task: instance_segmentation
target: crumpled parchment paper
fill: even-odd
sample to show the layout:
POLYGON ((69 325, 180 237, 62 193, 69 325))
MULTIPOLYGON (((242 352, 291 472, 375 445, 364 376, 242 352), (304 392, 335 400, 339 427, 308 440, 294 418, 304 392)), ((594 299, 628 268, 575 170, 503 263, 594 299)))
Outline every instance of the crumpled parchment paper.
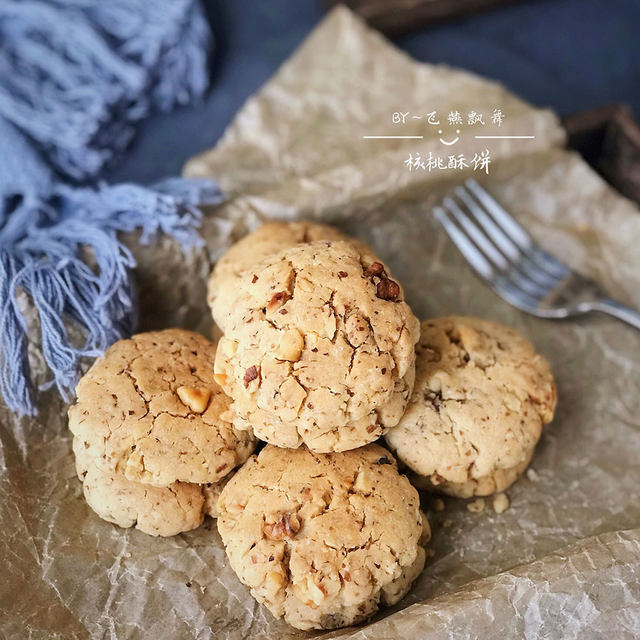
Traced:
MULTIPOLYGON (((557 417, 542 436, 529 473, 507 491, 512 505, 504 514, 469 512, 464 501, 445 498, 445 511, 434 511, 425 497, 433 530, 432 557, 407 598, 362 627, 315 634, 322 638, 465 638, 470 637, 619 638, 640 636, 640 333, 615 320, 595 315, 567 322, 541 321, 510 308, 478 281, 430 215, 433 202, 466 173, 408 171, 402 162, 410 152, 443 152, 435 134, 420 140, 362 140, 363 135, 393 135, 392 111, 502 110, 506 116, 500 133, 536 135, 535 140, 479 141, 463 134, 457 150, 468 155, 488 147, 493 161, 483 181, 545 247, 603 284, 612 295, 640 308, 640 211, 615 193, 578 157, 563 150, 563 133, 553 113, 532 108, 493 83, 447 67, 417 64, 367 28, 346 9, 335 9, 267 85, 244 106, 216 148, 190 161, 186 174, 216 176, 230 195, 229 202, 208 212, 203 231, 209 247, 185 259, 167 238, 145 249, 131 243, 140 264, 141 330, 178 325, 210 333, 212 327, 205 299, 205 279, 213 260, 236 238, 266 218, 318 217, 370 242, 405 286, 407 298, 419 318, 454 313, 476 314, 512 325, 529 337, 550 361, 560 389, 557 417)), ((103 522, 85 505, 74 469, 64 403, 51 391, 41 397, 39 418, 20 420, 0 407, 0 635, 4 638, 307 638, 314 634, 295 632, 256 603, 230 570, 212 519, 196 531, 168 539, 156 539, 103 522)), ((40 382, 47 380, 36 339, 31 347, 32 364, 40 382)), ((401 134, 425 133, 424 121, 407 124, 401 134)), ((37 320, 24 304, 37 336, 37 320)))

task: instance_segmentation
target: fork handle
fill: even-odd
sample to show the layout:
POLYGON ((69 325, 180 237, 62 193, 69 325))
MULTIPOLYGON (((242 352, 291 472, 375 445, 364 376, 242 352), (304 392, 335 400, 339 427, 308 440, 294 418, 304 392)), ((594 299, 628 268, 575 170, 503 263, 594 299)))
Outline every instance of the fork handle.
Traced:
POLYGON ((593 303, 592 310, 599 311, 615 317, 640 330, 640 312, 639 312, 612 299, 608 298, 603 298, 593 303))

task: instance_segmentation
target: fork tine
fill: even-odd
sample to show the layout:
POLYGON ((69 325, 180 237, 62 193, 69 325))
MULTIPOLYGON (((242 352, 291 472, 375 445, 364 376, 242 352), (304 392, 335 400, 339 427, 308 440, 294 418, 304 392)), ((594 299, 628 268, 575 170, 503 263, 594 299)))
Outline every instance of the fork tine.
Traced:
POLYGON ((448 215, 444 208, 437 206, 433 208, 433 214, 442 225, 451 239, 471 266, 482 279, 486 281, 493 290, 502 298, 514 306, 528 312, 534 313, 538 302, 522 291, 513 283, 497 273, 482 253, 448 215))
POLYGON ((559 276, 551 275, 546 268, 540 266, 538 262, 534 261, 529 254, 523 254, 522 259, 519 266, 522 272, 526 274, 530 278, 539 284, 546 287, 553 287, 558 285, 563 280, 559 276))
POLYGON ((505 255, 512 261, 519 261, 521 254, 519 249, 493 220, 489 216, 482 207, 475 203, 468 193, 461 185, 454 189, 455 193, 466 206, 486 232, 505 255))
POLYGON ((468 179, 464 183, 478 201, 484 206, 495 221, 516 245, 551 274, 559 278, 565 278, 570 272, 569 267, 536 245, 531 237, 524 229, 482 186, 473 179, 468 179))
POLYGON ((501 270, 506 270, 510 265, 503 255, 491 242, 487 237, 469 218, 462 210, 454 200, 446 196, 443 200, 443 206, 456 220, 460 226, 464 229, 471 239, 490 261, 501 270))
POLYGON ((533 246, 533 241, 531 237, 504 209, 478 182, 471 178, 465 181, 465 185, 473 194, 485 207, 508 234, 512 240, 516 244, 525 251, 533 246))
POLYGON ((476 272, 484 279, 490 283, 494 276, 494 269, 481 252, 477 248, 449 217, 442 207, 437 206, 433 208, 434 217, 440 222, 451 239, 476 272))
POLYGON ((517 258, 515 264, 511 263, 507 259, 494 244, 490 235, 488 235, 472 221, 453 199, 445 197, 443 201, 443 206, 456 220, 475 244, 505 277, 512 281, 519 288, 530 296, 539 300, 547 296, 549 292, 549 283, 539 283, 533 280, 520 271, 519 265, 523 257, 519 250, 516 254, 517 258))
POLYGON ((520 309, 534 314, 538 305, 538 301, 525 293, 509 280, 501 277, 490 283, 494 291, 507 302, 520 309))
POLYGON ((476 201, 465 187, 459 186, 454 190, 487 233, 503 250, 511 259, 519 265, 519 269, 529 278, 545 288, 557 285, 561 279, 560 275, 553 274, 529 257, 534 249, 526 249, 516 244, 490 216, 483 207, 482 203, 476 201))

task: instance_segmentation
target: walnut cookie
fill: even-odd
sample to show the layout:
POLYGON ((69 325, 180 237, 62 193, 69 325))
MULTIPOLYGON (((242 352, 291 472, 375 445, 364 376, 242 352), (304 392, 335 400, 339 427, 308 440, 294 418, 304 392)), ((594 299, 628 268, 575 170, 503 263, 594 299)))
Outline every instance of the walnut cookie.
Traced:
POLYGON ((102 519, 125 528, 134 526, 143 532, 155 536, 171 536, 197 528, 202 522, 205 515, 217 518, 217 500, 224 485, 233 474, 232 472, 216 483, 200 485, 191 483, 176 482, 166 487, 157 487, 128 480, 122 474, 101 469, 96 462, 96 458, 84 442, 74 437, 73 442, 77 474, 83 485, 83 492, 88 505, 102 519))
POLYGON ((77 401, 69 410, 69 427, 78 440, 93 452, 98 467, 107 472, 113 472, 133 481, 165 488, 177 481, 201 484, 217 482, 249 457, 256 444, 251 434, 236 430, 230 422, 229 399, 214 380, 212 368, 216 346, 197 333, 176 329, 139 334, 114 344, 92 366, 80 381, 76 389, 77 401))
MULTIPOLYGON (((226 322, 232 311, 236 294, 244 272, 274 253, 301 244, 322 240, 332 241, 349 239, 336 228, 326 225, 307 221, 285 222, 278 221, 264 224, 232 245, 217 261, 209 279, 208 288, 208 300, 215 323, 224 330, 226 322)), ((351 240, 364 252, 373 253, 365 244, 357 240, 351 240)))
POLYGON ((419 323, 403 299, 402 288, 390 276, 386 267, 349 241, 318 241, 287 249, 269 257, 245 273, 238 285, 239 291, 216 355, 215 378, 233 399, 235 427, 251 429, 257 437, 277 446, 295 448, 305 443, 311 450, 321 452, 342 451, 368 444, 397 424, 403 413, 413 386, 415 354, 414 348, 419 332, 419 323))
POLYGON ((425 565, 425 545, 430 533, 428 522, 420 510, 418 495, 405 476, 399 475, 394 457, 382 447, 373 445, 342 453, 314 454, 304 447, 293 450, 282 449, 267 445, 258 456, 254 456, 239 470, 222 491, 218 504, 218 527, 232 567, 243 583, 250 587, 252 595, 278 617, 299 629, 329 629, 357 623, 371 616, 381 604, 393 604, 400 600, 425 565))
POLYGON ((514 330, 495 323, 475 318, 453 316, 424 321, 421 326, 421 337, 416 349, 416 382, 407 410, 400 423, 384 437, 400 460, 414 472, 410 477, 416 486, 440 491, 458 497, 485 495, 504 490, 514 482, 529 464, 544 425, 552 420, 557 399, 556 388, 548 363, 527 340, 514 330))

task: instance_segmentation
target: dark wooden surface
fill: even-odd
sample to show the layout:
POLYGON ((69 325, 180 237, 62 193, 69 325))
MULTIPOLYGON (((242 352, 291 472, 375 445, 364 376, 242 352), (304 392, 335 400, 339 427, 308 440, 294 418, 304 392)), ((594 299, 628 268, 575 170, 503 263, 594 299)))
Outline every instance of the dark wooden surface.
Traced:
POLYGON ((328 5, 345 4, 364 18, 372 25, 387 35, 394 36, 435 24, 457 17, 469 15, 505 4, 512 4, 520 0, 327 0, 328 5))
POLYGON ((567 117, 562 121, 569 136, 569 146, 579 152, 595 170, 599 172, 611 185, 624 195, 640 204, 640 128, 634 119, 630 109, 625 104, 615 104, 585 111, 567 117))

